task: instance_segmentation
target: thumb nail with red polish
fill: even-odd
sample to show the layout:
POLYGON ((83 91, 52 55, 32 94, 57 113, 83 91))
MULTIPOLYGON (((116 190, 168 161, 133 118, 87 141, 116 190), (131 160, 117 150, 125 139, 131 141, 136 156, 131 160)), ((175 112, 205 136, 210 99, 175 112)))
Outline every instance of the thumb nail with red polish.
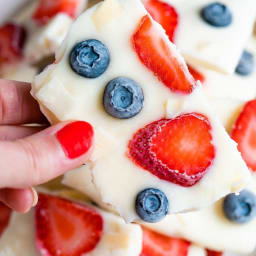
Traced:
POLYGON ((70 123, 68 124, 59 131, 57 132, 56 136, 62 147, 67 157, 71 159, 74 159, 81 156, 82 155, 87 153, 91 147, 93 142, 93 137, 94 133, 93 128, 89 123, 82 121, 75 121, 77 122, 70 123))

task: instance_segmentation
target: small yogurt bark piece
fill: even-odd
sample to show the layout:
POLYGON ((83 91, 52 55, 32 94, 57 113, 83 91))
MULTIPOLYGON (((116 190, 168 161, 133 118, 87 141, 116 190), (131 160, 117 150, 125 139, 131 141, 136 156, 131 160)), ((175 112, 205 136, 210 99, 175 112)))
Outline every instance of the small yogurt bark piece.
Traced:
POLYGON ((25 46, 24 55, 27 62, 32 63, 39 61, 43 58, 52 55, 62 42, 68 31, 70 26, 75 18, 84 10, 87 4, 87 0, 45 0, 40 0, 36 1, 33 1, 24 9, 13 18, 14 22, 22 23, 27 28, 28 34, 28 40, 25 46))
MULTIPOLYGON (((31 92, 41 105, 41 109, 52 123, 64 120, 85 120, 94 126, 94 149, 90 158, 92 179, 102 202, 113 207, 128 222, 141 218, 146 221, 157 221, 169 213, 175 213, 204 207, 231 192, 240 191, 250 180, 250 175, 234 143, 209 108, 203 95, 200 83, 196 83, 188 71, 184 61, 174 46, 168 39, 160 25, 151 19, 139 0, 108 0, 93 7, 80 16, 72 26, 68 35, 57 53, 55 63, 36 78, 31 92), (147 209, 150 205, 151 200, 155 209, 147 209)), ((84 180, 85 187, 87 182, 78 175, 77 179, 84 180)))
MULTIPOLYGON (((229 252, 245 254, 252 252, 256 246, 256 239, 253 235, 256 227, 256 217, 244 224, 239 224, 231 221, 225 217, 223 210, 223 203, 224 199, 221 199, 213 205, 201 210, 189 213, 177 214, 168 216, 163 220, 157 223, 149 224, 144 223, 143 226, 167 236, 182 238, 204 247, 217 251, 229 251, 229 252)), ((108 204, 103 204, 97 191, 94 184, 92 183, 89 166, 88 164, 87 167, 82 167, 66 174, 63 180, 64 184, 80 190, 87 195, 95 202, 99 203, 104 208, 110 211, 114 211, 108 204), (88 181, 85 187, 83 180, 88 181), (80 179, 76 178, 80 175, 80 179)), ((248 190, 256 194, 255 188, 248 188, 248 190)))
POLYGON ((0 238, 0 256, 19 256, 21 251, 26 251, 26 255, 29 256, 49 255, 78 255, 76 252, 81 244, 89 250, 80 251, 80 255, 87 256, 93 255, 102 256, 121 256, 125 255, 129 256, 156 255, 197 256, 212 256, 208 250, 182 239, 164 235, 136 224, 125 224, 121 218, 109 213, 107 213, 84 202, 83 196, 75 191, 69 190, 62 190, 57 193, 65 198, 72 198, 73 201, 65 200, 60 197, 44 194, 39 194, 39 205, 33 210, 26 214, 12 213, 5 205, 0 205, 1 213, 0 238), (52 240, 42 243, 41 236, 52 240), (44 227, 40 227, 43 218, 44 227), (68 231, 69 237, 64 235, 68 231), (87 215, 82 215, 84 210, 87 215), (87 239, 83 240, 85 234, 87 239), (101 228, 101 232, 99 234, 99 228, 101 228), (99 224, 103 221, 103 225, 99 224), (51 228, 49 231, 49 224, 51 228))
POLYGON ((220 119, 228 131, 230 131, 234 123, 246 102, 252 100, 256 97, 256 88, 255 84, 256 78, 256 45, 253 45, 254 37, 252 37, 249 42, 241 57, 238 65, 234 74, 223 74, 203 68, 196 67, 197 72, 201 75, 203 82, 203 90, 205 94, 210 101, 213 109, 220 119))
POLYGON ((182 53, 185 58, 189 63, 202 66, 206 68, 213 69, 219 72, 229 73, 233 73, 245 46, 252 32, 255 20, 256 8, 255 0, 248 0, 244 1, 236 0, 224 0, 219 3, 211 0, 200 0, 196 1, 184 0, 142 0, 153 18, 163 25, 169 35, 171 40, 175 43, 182 53))
POLYGON ((39 27, 31 33, 27 43, 25 47, 24 54, 26 59, 29 63, 33 63, 39 61, 45 57, 52 55, 61 44, 67 33, 73 21, 71 17, 63 13, 59 13, 54 17, 45 25, 39 27))
MULTIPOLYGON (((188 240, 205 247, 218 251, 226 251, 244 255, 253 252, 256 246, 256 239, 254 235, 256 226, 256 221, 255 214, 252 219, 245 223, 239 223, 229 220, 225 215, 223 208, 224 199, 222 199, 214 205, 205 209, 196 212, 174 215, 166 217, 164 220, 158 223, 150 224, 146 224, 147 227, 163 234, 173 236, 180 237, 188 240)), ((248 188, 249 191, 255 194, 255 188, 248 188)), ((242 207, 240 213, 243 213, 242 207)))
POLYGON ((25 63, 20 63, 20 64, 10 68, 4 72, 5 73, 1 75, 1 78, 18 81, 31 83, 34 79, 35 75, 38 73, 38 69, 25 63))
POLYGON ((109 255, 114 256, 139 256, 142 249, 142 231, 139 225, 133 224, 125 224, 121 218, 84 203, 76 203, 56 196, 44 194, 39 194, 39 205, 33 210, 26 214, 12 213, 9 224, 0 238, 0 256, 18 256, 21 252, 25 252, 27 256, 52 255, 59 255, 60 251, 64 255, 74 255, 99 256, 109 255))

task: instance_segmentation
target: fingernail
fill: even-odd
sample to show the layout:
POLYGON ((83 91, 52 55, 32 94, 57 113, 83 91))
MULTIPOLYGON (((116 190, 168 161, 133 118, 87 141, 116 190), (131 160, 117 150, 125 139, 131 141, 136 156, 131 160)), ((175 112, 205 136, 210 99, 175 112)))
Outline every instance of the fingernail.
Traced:
POLYGON ((32 207, 36 206, 38 202, 38 195, 35 189, 33 188, 31 188, 31 191, 33 195, 33 200, 32 207))
POLYGON ((93 128, 89 123, 82 121, 77 121, 67 125, 57 132, 56 136, 62 147, 67 157, 71 159, 74 159, 88 152, 92 145, 94 131, 93 133, 93 128))

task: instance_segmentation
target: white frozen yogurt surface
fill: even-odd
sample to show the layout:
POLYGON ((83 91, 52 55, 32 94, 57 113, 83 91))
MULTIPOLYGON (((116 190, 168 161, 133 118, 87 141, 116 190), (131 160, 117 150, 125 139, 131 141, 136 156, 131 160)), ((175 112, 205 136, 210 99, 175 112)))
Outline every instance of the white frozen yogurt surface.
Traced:
POLYGON ((24 63, 21 63, 16 66, 12 67, 10 67, 3 75, 2 73, 1 78, 18 81, 31 83, 34 79, 34 78, 38 71, 37 68, 30 66, 24 63))
POLYGON ((189 248, 189 250, 187 256, 207 256, 207 254, 205 249, 196 245, 194 245, 192 244, 189 248))
POLYGON ((0 256, 16 256, 20 255, 33 256, 40 256, 36 248, 35 241, 34 218, 34 212, 30 211, 29 213, 25 214, 12 213, 11 219, 9 225, 3 234, 0 240, 0 256))
POLYGON ((179 15, 179 24, 174 42, 181 51, 188 62, 226 73, 233 73, 252 31, 255 19, 256 9, 256 2, 253 0, 222 0, 221 3, 226 4, 230 9, 233 15, 233 21, 230 26, 223 28, 217 28, 209 25, 203 21, 199 14, 201 9, 205 6, 213 2, 212 0, 198 0, 194 1, 188 0, 165 0, 163 1, 168 2, 175 7, 179 15))
MULTIPOLYGON (((231 141, 224 129, 209 109, 202 95, 200 86, 191 95, 181 96, 173 93, 158 80, 139 60, 130 43, 130 39, 141 19, 147 13, 139 0, 109 0, 90 9, 79 17, 72 26, 68 35, 57 54, 57 64, 51 66, 35 80, 32 93, 41 104, 43 110, 51 120, 58 121, 74 119, 85 120, 92 124, 95 129, 95 149, 91 157, 92 162, 91 169, 93 182, 97 189, 101 199, 104 203, 112 205, 117 212, 128 221, 138 219, 134 208, 134 201, 138 193, 148 187, 160 188, 167 196, 170 203, 170 213, 179 212, 204 207, 212 203, 228 193, 240 190, 246 185, 250 178, 248 170, 236 148, 235 143, 231 141), (134 164, 126 155, 128 142, 136 131, 151 122, 166 117, 171 118, 186 112, 197 112, 205 114, 211 120, 213 140, 216 147, 216 158, 203 179, 195 185, 189 188, 182 187, 166 181, 161 180, 134 164), (132 78, 140 84, 144 92, 145 99, 143 111, 134 118, 124 120, 114 119, 106 113, 102 105, 102 96, 106 83, 114 78, 123 75, 132 78), (68 64, 69 53, 76 43, 88 38, 95 38, 103 42, 108 47, 111 57, 111 62, 106 72, 96 79, 87 79, 77 75, 71 69, 68 64), (101 141, 104 136, 106 143, 101 143, 100 150, 97 149, 97 142, 101 141)), ((77 175, 81 187, 83 178, 77 175)), ((155 23, 161 34, 163 29, 155 23)), ((177 55, 181 63, 185 62, 177 55)), ((83 181, 85 187, 87 181, 83 181)), ((174 46, 170 45, 175 51, 174 46)))
POLYGON ((31 33, 27 43, 25 47, 24 56, 25 54, 26 61, 34 63, 34 62, 38 61, 44 57, 49 56, 55 52, 61 44, 67 33, 73 21, 69 16, 63 13, 57 15, 47 24, 45 26, 39 27, 31 33))
MULTIPOLYGON (((142 231, 139 225, 133 224, 126 224, 121 218, 114 215, 95 208, 102 216, 104 221, 104 227, 102 236, 100 241, 94 250, 84 255, 88 256, 139 256, 142 249, 142 231)), ((33 210, 26 214, 21 214, 13 213, 9 225, 0 239, 0 256, 16 256, 20 255, 33 256, 40 256, 35 245, 34 213, 33 210)))
MULTIPOLYGON (((256 65, 254 68, 254 72, 247 76, 242 76, 236 73, 232 74, 223 74, 203 68, 195 67, 204 77, 205 81, 202 87, 205 94, 209 100, 212 108, 222 122, 226 128, 228 132, 230 131, 237 118, 246 102, 256 98, 256 65)), ((251 37, 247 45, 246 49, 254 55, 256 61, 256 50, 255 37, 251 37)))
POLYGON ((246 102, 234 99, 214 98, 209 98, 209 101, 212 108, 214 112, 218 117, 228 132, 230 132, 238 117, 245 103, 246 102))
MULTIPOLYGON (((227 75, 204 69, 198 69, 205 77, 205 82, 203 86, 204 91, 207 96, 211 98, 220 98, 227 99, 244 101, 248 101, 256 97, 256 70, 251 74, 247 76, 242 76, 235 73, 227 75)), ((255 59, 256 61, 256 54, 255 59)))

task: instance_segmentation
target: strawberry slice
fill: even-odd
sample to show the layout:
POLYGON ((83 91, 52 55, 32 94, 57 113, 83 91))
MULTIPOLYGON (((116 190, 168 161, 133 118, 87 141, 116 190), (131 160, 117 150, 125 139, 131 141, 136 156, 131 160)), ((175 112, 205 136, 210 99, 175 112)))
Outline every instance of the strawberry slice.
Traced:
POLYGON ((159 0, 143 0, 143 3, 146 9, 154 20, 160 24, 162 26, 170 40, 170 41, 174 42, 175 34, 178 24, 178 18, 179 20, 178 14, 175 9, 174 7, 169 4, 159 0))
POLYGON ((190 74, 184 61, 183 62, 176 49, 174 45, 173 45, 158 30, 154 25, 149 17, 147 15, 142 18, 138 27, 136 31, 132 37, 132 44, 139 58, 143 64, 157 76, 159 80, 173 92, 185 94, 190 94, 196 84, 193 78, 190 74))
POLYGON ((201 73, 193 67, 192 66, 188 64, 188 68, 190 73, 194 78, 197 82, 198 80, 203 84, 205 82, 205 78, 202 73, 201 73))
POLYGON ((8 207, 4 205, 4 204, 0 202, 0 238, 1 236, 7 227, 8 226, 11 215, 12 210, 8 207))
POLYGON ((9 23, 0 27, 0 64, 12 64, 19 61, 22 57, 22 51, 25 41, 26 36, 26 32, 24 28, 18 25, 17 25, 9 23))
POLYGON ((37 246, 41 255, 48 256, 80 256, 93 250, 100 241, 103 229, 103 220, 100 214, 88 207, 83 206, 65 199, 43 194, 40 194, 38 204, 35 211, 36 237, 37 241, 37 246))
POLYGON ((40 0, 39 4, 33 16, 33 18, 39 25, 43 25, 47 23, 51 19, 55 16, 60 13, 64 13, 68 15, 72 18, 75 18, 77 14, 79 8, 80 8, 82 0, 40 0))
POLYGON ((243 158, 247 165, 252 171, 256 171, 256 100, 252 100, 252 101, 247 102, 237 120, 231 133, 231 136, 237 143, 238 150, 240 151, 243 158))
MULTIPOLYGON (((171 42, 175 42, 175 35, 178 24, 179 17, 177 12, 173 6, 172 6, 168 3, 163 2, 159 0, 143 0, 143 3, 146 9, 149 13, 153 19, 161 25, 165 31, 171 42)), ((204 76, 197 70, 196 69, 189 65, 188 64, 188 68, 191 74, 197 82, 197 80, 200 80, 202 84, 205 80, 204 76)))
POLYGON ((211 126, 209 120, 203 115, 195 113, 190 113, 181 115, 173 119, 162 119, 149 124, 137 132, 129 143, 129 156, 135 163, 160 179, 187 187, 194 185, 203 177, 209 167, 212 163, 215 156, 215 149, 212 143, 211 126))
POLYGON ((207 256, 221 256, 224 254, 221 252, 213 251, 208 249, 207 250, 207 256))
POLYGON ((143 227, 143 247, 140 256, 187 256, 190 243, 187 241, 182 239, 169 237, 155 232, 143 227))

